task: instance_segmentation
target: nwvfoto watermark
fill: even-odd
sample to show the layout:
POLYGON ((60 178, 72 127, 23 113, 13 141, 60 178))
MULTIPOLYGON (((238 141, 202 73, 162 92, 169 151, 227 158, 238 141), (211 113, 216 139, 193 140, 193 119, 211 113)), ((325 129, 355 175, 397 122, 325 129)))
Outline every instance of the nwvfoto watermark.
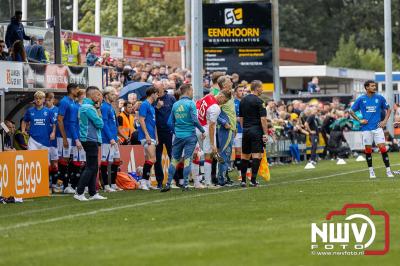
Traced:
POLYGON ((370 204, 347 204, 340 210, 330 212, 326 217, 326 221, 319 223, 311 223, 311 254, 314 255, 340 256, 373 255, 384 255, 389 251, 390 237, 390 233, 389 216, 387 212, 375 210, 370 204), (376 228, 375 222, 380 220, 384 222, 383 229, 376 228), (383 245, 381 240, 383 238, 383 245), (380 240, 376 241, 377 238, 380 240))

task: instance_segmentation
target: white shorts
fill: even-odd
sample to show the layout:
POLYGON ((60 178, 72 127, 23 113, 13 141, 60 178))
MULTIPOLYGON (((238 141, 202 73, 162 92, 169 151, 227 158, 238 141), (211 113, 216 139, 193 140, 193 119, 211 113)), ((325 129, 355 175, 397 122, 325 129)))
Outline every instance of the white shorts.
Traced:
POLYGON ((83 148, 79 150, 76 146, 73 146, 72 149, 73 161, 80 162, 86 162, 86 153, 83 148))
POLYGON ((58 153, 58 149, 55 147, 51 147, 53 146, 49 147, 49 157, 51 161, 57 161, 59 158, 58 153))
POLYGON ((375 145, 380 144, 385 144, 385 138, 384 133, 382 128, 376 128, 378 129, 367 131, 362 131, 363 143, 364 146, 371 146, 375 141, 375 145))
MULTIPOLYGON (((43 145, 39 143, 31 137, 30 137, 28 141, 28 150, 49 150, 49 147, 43 145)), ((50 153, 48 153, 48 157, 50 160, 50 153)))
POLYGON ((64 148, 63 143, 63 139, 62 137, 58 137, 57 139, 58 157, 61 158, 70 158, 70 156, 72 152, 72 140, 71 138, 67 138, 68 146, 68 148, 64 148))
MULTIPOLYGON (((211 142, 209 134, 209 130, 208 127, 203 127, 205 131, 205 139, 203 140, 201 140, 201 134, 202 134, 196 127, 196 133, 200 147, 203 151, 206 154, 210 154, 212 153, 211 142)), ((216 130, 214 133, 214 143, 216 140, 216 130)), ((216 147, 216 143, 215 143, 215 145, 216 147)))
POLYGON ((120 154, 118 145, 105 144, 101 144, 101 161, 107 161, 111 162, 116 158, 120 159, 120 154))
MULTIPOLYGON (((144 148, 148 147, 148 145, 146 139, 141 139, 143 140, 140 140, 142 146, 146 147, 144 148)), ((151 139, 151 144, 156 145, 157 145, 157 141, 153 139, 151 139)))
POLYGON ((233 146, 235 148, 241 148, 242 146, 242 133, 237 133, 234 139, 233 146))

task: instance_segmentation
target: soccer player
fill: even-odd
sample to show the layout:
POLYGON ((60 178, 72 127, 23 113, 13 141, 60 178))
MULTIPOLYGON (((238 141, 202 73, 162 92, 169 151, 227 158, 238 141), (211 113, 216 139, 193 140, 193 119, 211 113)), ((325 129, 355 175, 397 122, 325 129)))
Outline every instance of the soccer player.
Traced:
POLYGON ((151 105, 157 100, 158 96, 158 90, 153 87, 149 87, 146 92, 146 99, 141 105, 139 111, 139 119, 138 138, 141 143, 144 147, 145 153, 145 163, 143 169, 143 176, 140 182, 140 189, 144 190, 148 190, 153 187, 150 185, 150 171, 156 160, 156 153, 157 135, 155 117, 155 108, 151 105))
MULTIPOLYGON (((56 137, 55 139, 50 141, 49 153, 50 161, 49 176, 50 174, 51 185, 53 193, 59 193, 63 192, 62 188, 58 185, 57 186, 58 174, 58 157, 57 142, 56 137)), ((53 92, 47 92, 45 98, 45 103, 46 107, 50 110, 53 115, 54 124, 57 125, 58 107, 54 105, 55 97, 55 96, 53 92)))
POLYGON ((370 178, 376 178, 376 176, 372 164, 372 145, 374 141, 381 153, 383 161, 386 167, 386 171, 387 177, 394 177, 390 168, 390 164, 385 143, 385 138, 383 128, 385 127, 390 116, 391 110, 388 104, 383 96, 376 93, 376 84, 373 80, 369 80, 364 83, 364 87, 367 92, 356 99, 350 110, 351 116, 361 124, 361 128, 363 140, 363 144, 365 148, 366 159, 370 174, 370 178), (361 110, 362 119, 358 118, 354 113, 361 110), (381 115, 383 110, 386 113, 383 121, 381 115))
MULTIPOLYGON (((217 120, 221 112, 220 106, 226 103, 231 97, 231 92, 227 90, 223 90, 216 96, 211 95, 213 94, 209 94, 204 97, 196 102, 196 107, 198 111, 198 118, 201 125, 205 131, 205 137, 202 141, 201 131, 197 129, 196 132, 200 145, 202 149, 205 154, 204 173, 205 183, 208 188, 212 188, 211 180, 212 158, 218 154, 218 150, 216 144, 216 126, 217 120)), ((197 164, 193 166, 197 169, 197 164)))
MULTIPOLYGON (((76 142, 72 141, 72 159, 69 165, 68 166, 68 172, 69 178, 71 181, 71 185, 73 189, 76 189, 78 183, 82 172, 85 166, 86 162, 86 154, 84 148, 80 149, 76 146, 76 142)), ((75 101, 76 108, 73 109, 75 110, 79 110, 83 102, 83 100, 86 96, 86 90, 82 89, 80 89, 76 98, 75 101)), ((75 126, 74 130, 79 133, 79 119, 77 119, 74 126, 75 126)))
POLYGON ((72 145, 72 141, 74 141, 78 150, 82 149, 82 146, 78 138, 78 133, 75 129, 75 125, 78 119, 78 107, 75 103, 74 99, 78 96, 79 90, 79 86, 73 83, 69 83, 67 87, 67 96, 63 97, 59 104, 58 117, 57 121, 60 133, 60 137, 57 138, 57 142, 59 161, 59 177, 63 183, 64 187, 64 193, 70 194, 74 194, 75 190, 72 188, 68 174, 68 165, 71 154, 72 145))
MULTIPOLYGON (((193 89, 191 84, 185 84, 180 87, 181 96, 179 100, 173 105, 169 121, 175 133, 175 139, 173 140, 172 151, 172 159, 168 171, 168 181, 165 187, 160 192, 165 192, 170 190, 171 183, 176 171, 177 166, 181 159, 183 153, 184 162, 183 175, 184 181, 183 190, 188 190, 188 179, 191 169, 191 163, 197 140, 195 128, 197 128, 202 134, 202 138, 204 138, 205 129, 200 124, 197 117, 197 108, 192 100, 193 96, 193 89)), ((199 185, 200 182, 195 175, 194 179, 195 187, 199 185)))
POLYGON ((53 113, 46 107, 44 107, 45 93, 41 91, 37 91, 34 95, 34 107, 29 108, 26 112, 21 126, 21 130, 24 135, 27 135, 26 129, 29 125, 29 133, 30 137, 28 141, 28 150, 48 150, 50 146, 50 140, 55 140, 55 132, 56 128, 55 126, 53 113))
POLYGON ((237 130, 236 135, 234 139, 234 143, 233 146, 235 150, 235 158, 234 165, 240 172, 240 166, 242 147, 242 136, 243 130, 240 124, 239 117, 240 102, 243 97, 244 92, 244 88, 241 86, 239 86, 234 89, 235 95, 234 103, 235 105, 235 110, 237 118, 237 130))
POLYGON ((102 134, 101 157, 101 161, 100 172, 103 182, 104 187, 104 191, 111 192, 120 191, 121 189, 117 187, 116 183, 116 179, 120 164, 121 165, 119 148, 117 143, 118 139, 118 133, 116 115, 115 111, 112 105, 118 97, 116 89, 112 87, 106 87, 103 91, 103 98, 104 100, 101 106, 102 117, 104 125, 101 132, 102 134), (109 162, 111 165, 111 186, 109 185, 108 174, 108 166, 109 162))
POLYGON ((241 164, 241 178, 242 176, 241 186, 246 188, 246 175, 250 158, 252 158, 252 174, 250 186, 254 187, 258 186, 258 182, 256 180, 263 152, 264 143, 267 139, 268 133, 267 116, 266 109, 263 102, 259 97, 262 92, 262 83, 258 79, 251 82, 250 89, 251 93, 243 98, 240 103, 239 112, 240 123, 243 129, 241 164))

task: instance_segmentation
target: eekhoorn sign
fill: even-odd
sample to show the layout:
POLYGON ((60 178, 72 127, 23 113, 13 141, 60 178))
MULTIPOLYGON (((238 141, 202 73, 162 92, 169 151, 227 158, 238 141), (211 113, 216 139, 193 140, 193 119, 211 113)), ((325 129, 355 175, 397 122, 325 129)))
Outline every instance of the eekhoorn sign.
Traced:
POLYGON ((271 12, 272 8, 270 3, 233 3, 231 4, 203 4, 203 31, 204 67, 207 72, 223 71, 229 74, 238 73, 241 79, 250 82, 257 79, 262 81, 264 90, 273 92, 273 82, 272 39, 272 25, 271 12))

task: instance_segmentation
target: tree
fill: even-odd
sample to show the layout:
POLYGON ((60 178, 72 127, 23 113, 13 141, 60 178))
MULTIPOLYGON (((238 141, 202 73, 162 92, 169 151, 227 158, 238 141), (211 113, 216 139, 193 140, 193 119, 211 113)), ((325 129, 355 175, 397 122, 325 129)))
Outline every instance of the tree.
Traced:
POLYGON ((356 45, 354 36, 351 36, 347 42, 345 38, 343 35, 340 39, 339 43, 339 47, 335 55, 329 64, 329 65, 337 67, 360 68, 361 66, 361 62, 359 50, 356 45))

